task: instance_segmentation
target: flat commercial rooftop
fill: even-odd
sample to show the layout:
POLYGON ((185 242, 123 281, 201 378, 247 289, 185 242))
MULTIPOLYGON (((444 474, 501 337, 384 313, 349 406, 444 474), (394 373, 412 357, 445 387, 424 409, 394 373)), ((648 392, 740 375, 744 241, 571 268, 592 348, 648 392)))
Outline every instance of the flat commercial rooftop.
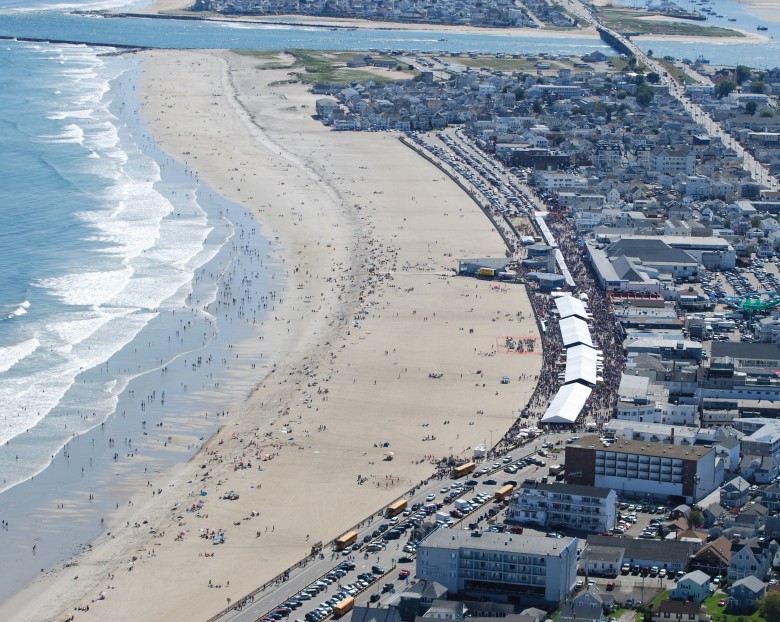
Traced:
POLYGON ((590 448, 607 452, 630 454, 639 454, 680 459, 695 460, 714 450, 712 447, 668 445, 660 443, 635 441, 620 439, 613 442, 608 448, 604 448, 599 437, 595 435, 587 435, 569 445, 569 447, 590 448))
POLYGON ((455 548, 463 548, 507 551, 537 555, 551 555, 558 556, 562 550, 570 546, 576 547, 578 542, 577 538, 566 537, 561 539, 555 539, 542 536, 527 536, 508 533, 482 532, 482 537, 473 537, 470 531, 459 529, 440 529, 433 533, 423 541, 421 547, 442 548, 448 549, 455 548))

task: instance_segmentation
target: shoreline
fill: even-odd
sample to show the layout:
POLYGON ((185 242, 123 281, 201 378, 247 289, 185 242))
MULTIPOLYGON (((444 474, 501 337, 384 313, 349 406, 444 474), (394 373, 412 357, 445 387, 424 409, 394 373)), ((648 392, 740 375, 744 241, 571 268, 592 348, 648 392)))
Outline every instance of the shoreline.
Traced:
MULTIPOLYGON (((256 16, 250 15, 227 16, 208 12, 195 12, 179 9, 183 12, 164 12, 153 7, 144 10, 140 9, 132 12, 118 11, 100 11, 95 13, 105 18, 119 18, 130 17, 150 19, 161 19, 266 25, 300 27, 335 30, 350 30, 411 31, 438 33, 474 34, 493 36, 515 36, 549 38, 569 38, 573 36, 599 38, 595 28, 591 27, 570 30, 521 27, 501 28, 486 26, 466 26, 450 24, 429 24, 414 22, 392 22, 368 19, 297 15, 293 14, 256 16)), ((93 13, 86 10, 85 14, 93 13)))
MULTIPOLYGON (((516 28, 501 28, 457 25, 392 22, 365 19, 299 15, 291 14, 275 16, 242 16, 228 17, 211 13, 198 14, 189 10, 192 5, 191 0, 157 0, 151 6, 135 11, 131 15, 172 19, 181 19, 217 21, 231 23, 254 23, 267 25, 300 26, 315 28, 329 28, 351 30, 369 29, 380 30, 401 30, 437 33, 465 33, 498 36, 515 36, 565 39, 574 36, 600 38, 597 30, 591 26, 579 29, 516 28)), ((742 33, 742 37, 735 37, 683 35, 664 35, 642 34, 634 36, 633 39, 643 41, 688 41, 692 39, 717 44, 761 43, 769 40, 766 36, 736 28, 730 29, 742 33)), ((777 9, 777 20, 780 21, 780 9, 777 9)), ((757 6, 762 6, 757 0, 752 1, 757 6)))
POLYGON ((415 157, 391 135, 332 133, 310 118, 315 98, 299 85, 267 86, 285 70, 255 71, 255 62, 227 52, 143 52, 144 112, 163 151, 192 169, 226 199, 250 206, 265 237, 272 241, 290 270, 291 286, 280 310, 278 365, 194 458, 155 478, 163 494, 143 497, 122 511, 110 536, 104 534, 70 567, 51 573, 0 606, 0 612, 15 612, 15 619, 42 619, 92 603, 89 613, 77 613, 77 619, 186 619, 223 609, 225 595, 237 599, 309 553, 305 534, 326 542, 431 474, 428 456, 469 455, 471 447, 511 427, 534 385, 540 356, 493 356, 499 334, 538 335, 524 287, 490 288, 488 284, 450 276, 454 256, 503 256, 501 239, 469 199, 431 165, 415 157), (198 534, 202 528, 227 528, 228 539, 204 565, 198 534), (210 577, 223 583, 230 578, 230 593, 204 589, 210 577), (231 503, 218 498, 228 489, 240 491, 240 499, 231 503), (179 511, 199 500, 206 504, 196 515, 179 511), (397 458, 383 462, 383 442, 389 442, 397 458), (499 385, 505 373, 521 374, 513 385, 499 385), (236 570, 250 565, 263 570, 248 577, 236 570), (446 377, 432 382, 429 369, 442 369, 446 377), (356 149, 366 156, 356 169, 353 158, 356 149), (214 95, 214 77, 227 97, 214 95), (345 500, 339 508, 326 503, 334 497, 345 500), (109 597, 92 605, 100 590, 109 597), (197 146, 185 137, 199 135, 197 146), (164 587, 176 584, 176 595, 164 587), (368 485, 355 485, 356 476, 368 485))
MULTIPOLYGON (((201 182, 193 182, 186 169, 173 162, 150 141, 145 121, 140 121, 133 106, 112 111, 127 124, 118 131, 133 136, 124 139, 125 148, 139 148, 160 167, 161 177, 154 187, 175 204, 177 223, 184 225, 194 207, 187 203, 198 195, 197 206, 209 214, 211 227, 202 254, 211 256, 192 273, 192 280, 157 310, 157 314, 103 366, 81 373, 75 385, 103 382, 103 370, 115 375, 122 390, 117 392, 114 411, 103 419, 73 421, 65 404, 31 434, 18 436, 2 446, 1 452, 25 456, 24 448, 42 435, 54 435, 56 426, 76 429, 56 450, 50 461, 3 492, 4 520, 14 525, 0 533, 6 539, 1 558, 5 576, 3 598, 37 575, 45 567, 65 561, 105 529, 111 529, 118 504, 126 502, 135 486, 194 454, 204 437, 213 434, 221 424, 216 409, 225 410, 227 396, 240 403, 252 386, 232 371, 238 360, 217 366, 216 361, 235 353, 257 356, 256 329, 242 319, 239 307, 224 304, 229 278, 247 279, 252 255, 259 255, 271 246, 259 237, 237 248, 236 242, 242 231, 253 226, 249 214, 239 206, 223 200, 201 182), (177 313, 186 320, 191 331, 172 340, 177 313), (146 354, 136 354, 148 340, 158 345, 146 354), (219 394, 206 384, 211 377, 220 383, 219 394), (185 361, 196 357, 203 362, 190 370, 185 361), (36 543, 36 555, 30 556, 30 544, 36 543), (202 278, 206 272, 214 272, 214 279, 202 278), (157 399, 148 399, 156 391, 157 399)), ((129 102, 134 78, 129 70, 111 81, 114 102, 129 102)), ((258 295, 266 295, 273 278, 258 279, 258 295)), ((266 258, 266 270, 277 271, 276 262, 266 258)))

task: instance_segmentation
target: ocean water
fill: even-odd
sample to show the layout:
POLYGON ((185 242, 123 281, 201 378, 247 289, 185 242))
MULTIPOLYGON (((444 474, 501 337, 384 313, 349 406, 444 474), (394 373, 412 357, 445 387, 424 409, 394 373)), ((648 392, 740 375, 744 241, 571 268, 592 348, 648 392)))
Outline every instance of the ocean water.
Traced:
MULTIPOLYGON (((149 327, 176 323, 165 314, 189 309, 211 322, 211 333, 219 330, 206 308, 217 292, 205 293, 199 308, 188 303, 196 271, 214 258, 234 234, 232 223, 198 199, 199 184, 169 162, 163 171, 164 158, 131 119, 136 113, 131 99, 117 101, 115 84, 137 71, 134 61, 118 56, 107 56, 85 46, 64 46, 6 42, 1 80, 5 97, 0 116, 0 180, 0 229, 3 233, 0 270, 0 444, 11 448, 0 452, 1 491, 39 472, 71 437, 103 422, 116 408, 118 397, 132 379, 166 364, 178 351, 166 342, 154 344, 151 355, 135 361, 122 351, 149 327), (14 440, 23 434, 25 450, 20 456, 14 440)), ((195 347, 179 342, 179 351, 195 347)))
POLYGON ((134 95, 140 62, 110 48, 11 41, 0 41, 0 86, 4 99, 0 112, 0 422, 0 515, 15 528, 0 531, 0 599, 16 591, 42 568, 65 559, 103 531, 101 521, 122 500, 117 496, 149 466, 161 471, 189 455, 219 426, 218 413, 241 401, 262 372, 247 373, 255 362, 236 358, 241 346, 256 340, 264 318, 286 281, 271 247, 243 207, 225 201, 187 169, 158 150, 139 116, 134 95), (37 544, 37 555, 30 556, 30 541, 37 544), (143 457, 143 466, 134 467, 135 457, 143 457), (69 512, 52 513, 61 503, 69 512), (194 412, 204 419, 193 425, 194 412))
MULTIPOLYGON (((98 520, 113 508, 122 482, 139 476, 131 468, 133 455, 153 456, 160 470, 194 451, 200 440, 218 425, 215 413, 245 395, 248 361, 229 359, 230 345, 253 339, 285 278, 267 241, 258 236, 246 211, 221 199, 184 167, 161 153, 139 120, 133 93, 139 68, 137 59, 104 47, 0 40, 0 242, 0 515, 14 527, 0 532, 0 599, 15 591, 41 569, 68 557, 103 530, 98 520), (236 284, 251 283, 252 309, 229 303, 236 284), (196 412, 205 414, 202 426, 176 428, 177 420, 196 412), (78 508, 78 519, 49 512, 60 503, 78 508), (37 542, 37 558, 30 558, 29 542, 37 542)), ((608 49, 599 39, 574 37, 564 40, 542 37, 384 30, 336 31, 319 28, 138 19, 108 19, 71 15, 71 9, 138 8, 148 0, 0 0, 0 36, 45 38, 111 45, 222 48, 402 49, 577 54, 608 49)), ((780 51, 774 39, 765 44, 716 45, 693 42, 643 42, 656 53, 693 58, 703 55, 713 62, 773 67, 780 51)), ((718 10, 748 31, 759 23, 736 1, 721 0, 718 10)))

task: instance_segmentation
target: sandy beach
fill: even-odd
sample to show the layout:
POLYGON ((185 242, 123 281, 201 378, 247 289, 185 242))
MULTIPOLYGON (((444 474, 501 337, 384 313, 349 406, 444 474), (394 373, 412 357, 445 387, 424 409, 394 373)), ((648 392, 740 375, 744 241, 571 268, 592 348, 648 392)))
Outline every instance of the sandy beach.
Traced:
MULTIPOLYGON (((236 16, 217 15, 213 13, 188 13, 192 15, 208 19, 254 23, 296 25, 314 27, 393 30, 468 33, 496 36, 549 37, 569 38, 574 34, 579 37, 598 37, 597 31, 591 27, 573 30, 538 28, 496 28, 438 24, 390 22, 361 19, 298 15, 236 16)), ((133 12, 135 13, 162 14, 175 14, 188 11, 193 4, 193 0, 158 0, 147 7, 133 12)))
POLYGON ((133 490, 127 505, 108 518, 104 534, 67 566, 54 569, 0 607, 0 618, 12 620, 155 620, 205 619, 304 557, 314 541, 328 542, 434 472, 430 457, 469 456, 475 444, 500 440, 532 392, 542 356, 497 353, 496 346, 506 336, 539 338, 523 285, 501 286, 452 276, 457 257, 504 256, 502 240, 473 202, 433 166, 409 150, 391 133, 334 133, 313 119, 316 97, 297 84, 284 84, 286 69, 257 71, 258 59, 226 52, 159 51, 142 53, 141 108, 162 150, 186 165, 224 197, 248 207, 257 223, 257 232, 273 242, 275 252, 286 267, 283 290, 271 316, 258 328, 257 343, 235 354, 252 358, 258 384, 244 403, 223 405, 229 411, 219 432, 193 458, 133 490), (226 543, 216 547, 201 537, 208 530, 224 530, 226 543), (221 499, 229 490, 239 493, 236 500, 221 499), (439 380, 428 377, 433 370, 444 372, 439 380), (501 376, 510 375, 512 384, 501 385, 501 376), (383 461, 388 449, 394 453, 393 461, 383 461))
MULTIPOLYGON (((566 39, 573 36, 599 38, 598 32, 591 26, 575 29, 529 28, 482 28, 454 25, 383 22, 361 19, 353 19, 298 15, 217 17, 211 14, 203 14, 203 19, 215 19, 245 22, 339 28, 427 31, 443 33, 472 33, 502 37, 545 38, 557 38, 566 39)), ((743 37, 703 36, 694 38, 711 43, 722 45, 752 43, 761 43, 768 40, 767 36, 728 25, 730 29, 741 33, 743 37)), ((191 0, 159 0, 138 13, 158 14, 175 13, 185 11, 192 6, 191 0)), ((751 11, 755 15, 769 21, 780 21, 780 8, 771 3, 754 1, 747 4, 755 9, 751 11)), ((671 35, 649 34, 647 35, 633 35, 633 39, 639 41, 691 41, 692 35, 671 35)), ((657 15, 644 18, 650 21, 684 21, 657 15)), ((605 6, 609 3, 604 0, 596 0, 596 6, 605 6)))
POLYGON ((775 22, 780 21, 780 6, 775 2, 771 0, 741 0, 741 2, 746 8, 747 12, 760 19, 770 22, 775 22))

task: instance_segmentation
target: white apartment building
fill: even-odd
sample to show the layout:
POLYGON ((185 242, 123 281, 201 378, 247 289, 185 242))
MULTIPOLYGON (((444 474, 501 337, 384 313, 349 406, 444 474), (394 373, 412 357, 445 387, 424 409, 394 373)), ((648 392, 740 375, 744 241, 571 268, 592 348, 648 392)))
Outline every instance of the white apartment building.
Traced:
POLYGON ((657 171, 661 173, 672 174, 681 172, 690 175, 694 174, 696 161, 695 154, 691 149, 685 146, 674 149, 660 146, 653 149, 650 156, 650 160, 653 170, 657 171))
POLYGON ((559 483, 523 484, 512 498, 506 512, 506 517, 508 521, 525 525, 529 524, 544 527, 565 527, 592 533, 601 533, 614 528, 616 520, 616 504, 617 496, 614 490, 610 489, 559 483))
POLYGON ((563 188, 587 188, 587 179, 576 173, 572 173, 552 171, 539 171, 534 174, 535 181, 541 190, 554 191, 563 188))
POLYGON ((758 338, 761 343, 780 343, 780 318, 776 317, 767 317, 758 321, 757 326, 758 338))
POLYGON ((477 537, 467 530, 441 529, 434 532, 420 544, 417 552, 416 575, 419 580, 435 581, 445 586, 450 593, 473 598, 488 597, 492 599, 557 607, 575 587, 578 538, 553 538, 486 532, 477 537))

